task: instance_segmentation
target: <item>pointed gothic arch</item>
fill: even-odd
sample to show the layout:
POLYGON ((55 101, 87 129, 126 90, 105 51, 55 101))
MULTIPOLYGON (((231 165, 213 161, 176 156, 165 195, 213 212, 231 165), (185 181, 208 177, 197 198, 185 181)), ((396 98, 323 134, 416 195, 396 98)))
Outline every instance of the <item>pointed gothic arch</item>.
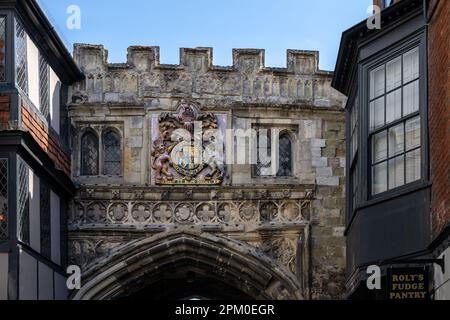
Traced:
MULTIPOLYGON (((146 288, 158 287, 158 284, 169 276, 180 274, 188 278, 196 275, 210 281, 205 283, 213 284, 218 288, 230 289, 240 293, 249 299, 304 299, 305 295, 295 275, 255 248, 245 243, 209 234, 204 234, 194 231, 174 231, 134 241, 115 250, 106 258, 91 264, 84 273, 82 289, 72 295, 74 300, 108 300, 121 299, 134 294, 146 288)), ((189 296, 194 293, 186 291, 177 293, 189 296)), ((152 297, 152 298, 173 299, 173 296, 152 297)))

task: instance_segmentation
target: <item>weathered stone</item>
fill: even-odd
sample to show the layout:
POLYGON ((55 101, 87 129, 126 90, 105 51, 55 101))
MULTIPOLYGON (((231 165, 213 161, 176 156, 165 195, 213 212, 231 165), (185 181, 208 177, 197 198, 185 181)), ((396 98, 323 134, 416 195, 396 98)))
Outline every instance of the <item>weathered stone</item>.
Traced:
MULTIPOLYGON (((109 64, 104 46, 75 45, 75 58, 87 75, 86 82, 74 85, 74 92, 88 99, 77 99, 69 106, 72 125, 80 135, 85 129, 93 130, 99 138, 100 171, 112 163, 103 162, 108 148, 101 144, 106 129, 113 129, 122 137, 114 152, 119 153, 118 175, 80 176, 81 136, 72 138, 73 178, 80 188, 71 207, 70 261, 83 267, 85 289, 93 283, 94 297, 107 297, 126 288, 136 289, 140 284, 155 281, 153 273, 163 277, 164 265, 170 261, 175 277, 186 277, 184 272, 195 270, 197 276, 211 280, 211 274, 249 296, 258 299, 342 298, 344 290, 345 243, 342 230, 344 206, 344 151, 345 119, 343 109, 345 98, 330 87, 332 74, 318 69, 318 56, 317 52, 289 50, 287 68, 269 68, 264 65, 264 51, 253 49, 233 49, 233 67, 219 67, 212 65, 212 48, 182 48, 179 66, 159 64, 159 47, 129 47, 126 64, 109 64), (231 160, 223 167, 216 158, 205 160, 200 165, 176 166, 173 156, 177 151, 191 156, 190 144, 185 146, 189 152, 175 149, 183 141, 175 129, 190 132, 198 119, 203 128, 216 129, 222 133, 224 152, 231 160), (270 129, 274 134, 268 153, 269 165, 256 172, 253 160, 258 159, 252 129, 270 129), (281 152, 277 139, 281 133, 285 133, 291 145, 291 168, 286 176, 280 177, 275 165, 281 152), (104 276, 113 282, 103 287, 94 281, 104 276), (228 269, 232 267, 241 270, 238 281, 228 269), (250 136, 234 137, 238 129, 250 136), (153 272, 147 273, 137 271, 144 266, 153 272), (207 263, 192 266, 193 260, 207 263), (124 281, 114 288, 118 278, 124 281), (114 268, 123 268, 118 274, 114 268)), ((212 140, 202 132, 200 150, 212 140)))

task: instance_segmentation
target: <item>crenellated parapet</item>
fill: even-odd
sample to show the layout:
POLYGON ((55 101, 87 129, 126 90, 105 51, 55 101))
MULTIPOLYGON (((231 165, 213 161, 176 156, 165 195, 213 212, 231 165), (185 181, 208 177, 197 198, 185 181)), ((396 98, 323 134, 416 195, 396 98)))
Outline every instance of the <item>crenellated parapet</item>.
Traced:
POLYGON ((228 103, 256 103, 264 105, 299 104, 318 107, 342 107, 345 98, 331 87, 332 73, 318 69, 319 55, 317 51, 287 50, 287 68, 273 68, 265 66, 265 51, 261 49, 233 49, 233 65, 226 67, 213 65, 213 48, 180 48, 180 61, 178 65, 160 64, 160 47, 134 46, 128 48, 127 62, 118 64, 108 63, 108 51, 101 45, 75 44, 74 57, 86 76, 85 80, 74 87, 73 103, 144 103, 150 99, 165 98, 203 98, 228 103))

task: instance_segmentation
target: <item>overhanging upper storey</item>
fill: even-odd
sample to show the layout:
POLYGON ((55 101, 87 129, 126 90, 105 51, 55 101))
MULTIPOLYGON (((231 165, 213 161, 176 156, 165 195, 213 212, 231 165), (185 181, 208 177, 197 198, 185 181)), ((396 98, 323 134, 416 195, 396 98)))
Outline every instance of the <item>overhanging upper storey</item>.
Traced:
POLYGON ((380 14, 381 24, 381 29, 369 29, 365 19, 344 32, 343 32, 338 55, 334 76, 332 82, 332 87, 347 96, 351 95, 352 83, 352 79, 357 68, 358 60, 361 60, 360 53, 360 48, 366 43, 374 41, 378 38, 382 37, 391 31, 394 26, 402 24, 405 21, 409 20, 412 16, 420 14, 423 4, 423 0, 402 0, 382 10, 380 14))
POLYGON ((6 71, 5 78, 6 82, 11 83, 17 82, 17 76, 15 70, 17 60, 17 55, 22 48, 17 41, 18 29, 23 31, 30 39, 37 48, 37 49, 64 84, 69 85, 84 78, 83 75, 59 36, 35 0, 8 0, 0 2, 0 16, 3 26, 3 36, 5 55, 5 61, 3 61, 3 65, 6 71))

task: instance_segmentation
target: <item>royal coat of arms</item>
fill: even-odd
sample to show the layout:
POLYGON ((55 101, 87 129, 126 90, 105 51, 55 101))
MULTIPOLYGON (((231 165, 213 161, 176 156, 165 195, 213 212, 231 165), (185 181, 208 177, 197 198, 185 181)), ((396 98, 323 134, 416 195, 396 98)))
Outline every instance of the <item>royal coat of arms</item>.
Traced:
POLYGON ((165 113, 158 116, 158 138, 153 142, 152 159, 152 167, 155 177, 155 183, 159 185, 180 185, 184 184, 199 185, 219 185, 223 182, 225 175, 223 135, 219 127, 218 118, 211 113, 199 114, 194 105, 182 103, 177 114, 165 113))

